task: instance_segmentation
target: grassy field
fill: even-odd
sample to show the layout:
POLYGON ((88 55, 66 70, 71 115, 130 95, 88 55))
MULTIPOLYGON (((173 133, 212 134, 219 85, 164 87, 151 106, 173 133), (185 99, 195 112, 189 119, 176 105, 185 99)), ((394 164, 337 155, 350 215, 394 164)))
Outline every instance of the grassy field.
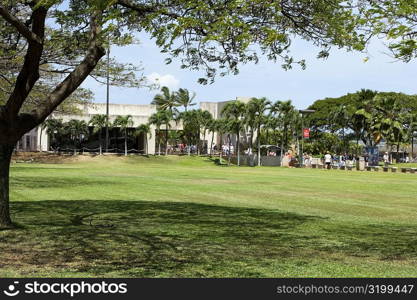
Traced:
POLYGON ((417 163, 400 163, 398 164, 393 165, 399 167, 413 168, 417 168, 417 163))
POLYGON ((207 158, 169 157, 146 158, 142 157, 99 157, 58 164, 17 163, 12 165, 11 194, 13 219, 22 227, 14 230, 0 231, 0 276, 34 276, 73 277, 77 276, 130 277, 395 277, 417 276, 417 174, 354 172, 331 170, 290 169, 269 167, 254 168, 218 166, 207 158))

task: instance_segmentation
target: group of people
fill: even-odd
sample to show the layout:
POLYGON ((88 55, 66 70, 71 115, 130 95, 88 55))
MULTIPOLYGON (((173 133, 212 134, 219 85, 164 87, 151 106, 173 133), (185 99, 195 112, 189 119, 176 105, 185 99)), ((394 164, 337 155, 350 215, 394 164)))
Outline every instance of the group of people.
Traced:
POLYGON ((355 156, 347 154, 339 155, 333 155, 329 152, 327 152, 324 156, 323 160, 327 168, 329 168, 333 165, 340 167, 350 166, 354 166, 356 163, 357 158, 355 156))

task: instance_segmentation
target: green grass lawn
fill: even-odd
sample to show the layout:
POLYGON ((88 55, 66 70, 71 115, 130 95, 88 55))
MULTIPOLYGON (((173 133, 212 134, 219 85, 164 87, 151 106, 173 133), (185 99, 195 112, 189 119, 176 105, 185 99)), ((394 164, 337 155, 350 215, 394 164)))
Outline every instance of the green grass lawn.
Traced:
POLYGON ((402 167, 413 168, 417 168, 417 163, 398 163, 400 164, 396 164, 393 166, 402 167))
POLYGON ((34 276, 73 277, 77 276, 130 277, 382 277, 417 276, 417 174, 276 168, 272 167, 251 168, 218 166, 207 158, 169 157, 146 158, 142 157, 97 157, 76 162, 57 164, 13 164, 11 171, 11 201, 13 218, 22 228, 0 231, 0 276, 34 276))

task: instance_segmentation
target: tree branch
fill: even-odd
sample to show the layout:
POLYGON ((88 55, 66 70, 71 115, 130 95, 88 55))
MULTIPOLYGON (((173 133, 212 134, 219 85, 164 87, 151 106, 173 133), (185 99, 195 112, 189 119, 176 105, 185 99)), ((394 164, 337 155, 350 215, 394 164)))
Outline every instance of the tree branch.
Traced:
POLYGON ((23 36, 30 42, 35 43, 42 44, 42 40, 38 35, 33 32, 22 22, 15 16, 10 13, 7 9, 2 6, 0 6, 0 14, 5 20, 16 28, 19 33, 23 36))
POLYGON ((141 16, 145 16, 146 14, 155 13, 157 12, 163 15, 171 17, 175 19, 179 17, 181 17, 180 16, 174 13, 167 12, 158 8, 154 6, 150 6, 142 4, 136 3, 130 0, 117 0, 117 4, 121 5, 122 7, 130 9, 136 12, 141 16))
POLYGON ((69 96, 76 90, 94 69, 99 61, 106 53, 104 48, 98 39, 101 29, 101 25, 98 24, 96 19, 98 14, 91 18, 90 25, 91 30, 89 46, 86 54, 82 62, 55 88, 47 98, 44 106, 38 109, 33 112, 35 119, 35 124, 31 124, 31 128, 41 123, 69 96))
MULTIPOLYGON (((9 121, 16 118, 23 104, 39 77, 39 64, 43 51, 43 42, 39 43, 29 42, 28 49, 25 56, 23 65, 17 77, 14 89, 7 102, 6 109, 9 121)), ((32 15, 32 23, 33 33, 43 41, 45 30, 45 22, 47 14, 47 8, 41 6, 34 11, 32 15)))

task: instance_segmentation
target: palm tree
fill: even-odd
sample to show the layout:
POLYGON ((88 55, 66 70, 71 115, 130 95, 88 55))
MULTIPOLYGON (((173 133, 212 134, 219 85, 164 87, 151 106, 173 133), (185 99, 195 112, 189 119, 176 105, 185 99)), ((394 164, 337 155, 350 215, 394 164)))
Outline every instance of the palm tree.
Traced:
MULTIPOLYGON (((236 135, 236 141, 237 161, 237 165, 240 166, 240 133, 243 125, 243 121, 242 119, 246 110, 245 104, 239 101, 235 100, 226 104, 223 108, 222 113, 226 119, 227 117, 230 128, 236 135)), ((229 145, 231 142, 230 135, 229 137, 229 145)), ((230 147, 229 152, 230 154, 230 147)))
POLYGON ((225 119, 219 119, 215 120, 215 128, 217 132, 219 135, 219 160, 220 164, 222 163, 223 141, 223 135, 228 131, 227 124, 227 120, 225 119))
POLYGON ((171 93, 168 87, 165 86, 161 88, 161 93, 154 96, 154 100, 150 103, 153 104, 157 106, 158 110, 168 110, 172 112, 173 113, 175 108, 179 105, 177 101, 177 98, 176 93, 171 93))
POLYGON ((261 126, 265 124, 266 120, 265 112, 269 109, 271 103, 268 99, 264 98, 253 98, 248 102, 247 107, 247 112, 251 117, 253 121, 253 126, 255 126, 257 130, 257 138, 258 160, 258 166, 262 165, 261 164, 261 155, 260 144, 261 130, 261 126))
POLYGON ((168 131, 169 123, 173 118, 174 112, 176 112, 176 107, 179 106, 177 99, 176 93, 171 93, 168 87, 165 86, 161 88, 161 94, 156 94, 151 104, 152 104, 156 105, 158 110, 164 111, 168 111, 170 113, 165 116, 166 124, 165 122, 166 127, 165 136, 165 155, 169 154, 168 153, 168 131))
POLYGON ((145 143, 145 153, 147 156, 148 152, 148 135, 150 139, 152 136, 151 129, 149 124, 140 124, 136 129, 136 135, 140 135, 143 134, 145 143))
POLYGON ((64 124, 62 119, 56 119, 48 118, 42 125, 43 128, 46 129, 46 133, 47 133, 49 137, 52 137, 52 141, 50 143, 51 148, 54 143, 55 147, 54 151, 56 151, 57 145, 57 135, 62 136, 62 135, 64 128, 64 124))
POLYGON ((104 128, 109 125, 108 124, 107 116, 103 114, 98 114, 100 115, 95 115, 90 119, 89 124, 93 126, 94 128, 94 132, 98 132, 99 138, 99 155, 102 155, 102 134, 103 128, 104 128))
POLYGON ((175 130, 171 130, 168 135, 169 139, 169 144, 173 146, 178 144, 178 143, 181 139, 183 134, 182 131, 175 130))
MULTIPOLYGON (((207 130, 209 130, 209 127, 213 119, 213 117, 209 111, 206 111, 198 110, 199 123, 200 127, 203 132, 203 146, 204 148, 205 139, 207 130)), ((200 138, 200 135, 199 136, 200 138)))
POLYGON ((84 136, 88 134, 88 127, 87 123, 83 120, 78 120, 72 119, 64 125, 65 129, 70 135, 71 140, 73 141, 74 149, 74 155, 78 154, 77 153, 76 147, 77 149, 77 141, 80 147, 81 147, 82 140, 86 137, 84 136))
POLYGON ((199 140, 200 130, 201 114, 201 110, 191 110, 189 111, 183 112, 179 114, 179 120, 182 120, 183 126, 183 131, 187 146, 188 146, 188 155, 191 155, 191 146, 195 144, 196 145, 198 146, 199 140))
POLYGON ((113 125, 120 128, 120 130, 124 132, 124 140, 125 156, 127 156, 128 149, 127 148, 127 136, 128 138, 127 130, 128 128, 133 126, 134 122, 133 124, 132 116, 131 115, 128 115, 124 116, 117 116, 115 120, 114 121, 113 125))
POLYGON ((149 124, 151 125, 155 125, 157 133, 158 139, 158 155, 161 155, 161 144, 160 133, 160 129, 163 124, 166 124, 166 112, 161 110, 158 111, 150 116, 149 120, 149 124))
POLYGON ((251 109, 250 111, 248 104, 246 107, 246 111, 244 117, 245 132, 249 132, 248 151, 249 154, 252 154, 253 146, 253 140, 255 128, 255 118, 254 113, 251 109))
POLYGON ((396 145, 398 153, 400 144, 406 135, 406 129, 404 125, 406 122, 407 111, 401 102, 397 95, 376 95, 375 97, 364 104, 364 108, 358 110, 355 114, 362 116, 365 120, 366 136, 370 146, 377 145, 380 141, 384 140, 391 145, 396 145))
POLYGON ((217 130, 217 120, 213 119, 211 119, 210 122, 207 127, 209 133, 211 133, 211 137, 210 152, 210 157, 212 157, 213 146, 214 140, 214 135, 217 130))
POLYGON ((176 92, 175 96, 175 100, 178 105, 179 106, 183 106, 186 112, 188 107, 196 105, 193 101, 196 95, 194 92, 191 96, 190 93, 187 89, 183 89, 181 88, 176 92))
POLYGON ((409 141, 411 145, 411 157, 409 158, 413 159, 414 153, 414 134, 417 129, 417 113, 415 112, 409 112, 405 117, 406 121, 407 119, 408 133, 409 141))
POLYGON ((274 103, 271 107, 271 112, 276 114, 278 117, 282 122, 282 126, 284 138, 285 139, 281 141, 281 157, 283 151, 287 151, 288 149, 288 129, 293 126, 291 126, 295 118, 297 113, 294 106, 292 104, 291 100, 287 100, 289 101, 278 101, 274 103))
POLYGON ((373 112, 372 129, 377 137, 377 143, 381 138, 393 144, 396 144, 397 152, 398 154, 401 141, 403 140, 406 135, 406 131, 403 124, 406 123, 405 117, 407 113, 401 103, 397 97, 393 96, 381 96, 377 95, 374 99, 373 112))

